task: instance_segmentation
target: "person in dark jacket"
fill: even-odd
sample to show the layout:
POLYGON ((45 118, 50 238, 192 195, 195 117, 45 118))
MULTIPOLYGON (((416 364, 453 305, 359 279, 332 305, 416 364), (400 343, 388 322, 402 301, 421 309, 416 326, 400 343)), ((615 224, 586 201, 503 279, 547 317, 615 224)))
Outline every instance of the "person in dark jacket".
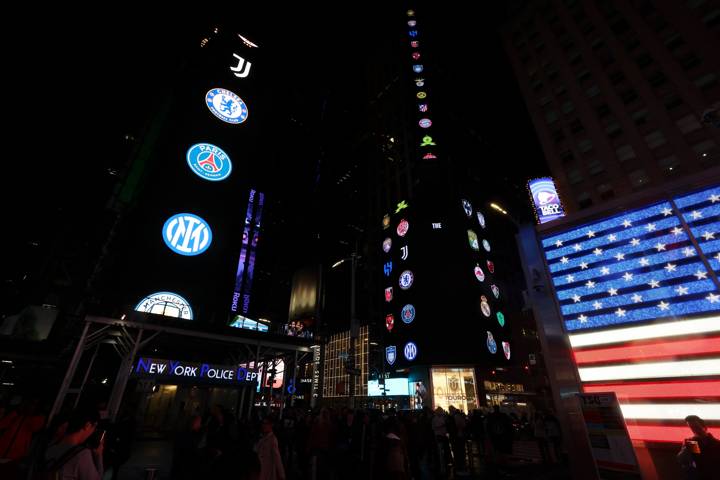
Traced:
POLYGON ((200 443, 203 437, 202 418, 197 415, 190 418, 189 424, 187 429, 177 434, 173 448, 172 473, 171 478, 180 480, 197 478, 197 475, 201 472, 200 467, 204 465, 203 456, 200 449, 200 443))
POLYGON ((704 421, 699 417, 695 415, 690 415, 685 418, 686 423, 695 435, 684 440, 680 451, 677 456, 679 462, 686 474, 688 479, 693 480, 708 480, 717 479, 720 472, 720 440, 715 438, 710 434, 704 421))

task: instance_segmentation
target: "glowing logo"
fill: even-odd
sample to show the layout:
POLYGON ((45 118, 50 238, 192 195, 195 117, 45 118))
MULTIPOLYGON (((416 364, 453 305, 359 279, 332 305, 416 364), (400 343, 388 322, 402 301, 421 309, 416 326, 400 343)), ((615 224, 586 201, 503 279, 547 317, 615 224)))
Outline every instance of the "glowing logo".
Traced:
POLYGON ((417 30, 411 30, 408 32, 410 37, 417 37, 418 33, 417 30))
POLYGON ((394 318, 393 314, 389 314, 387 315, 386 316, 386 327, 388 331, 392 331, 392 330, 394 327, 394 318))
POLYGON ((548 177, 544 177, 528 181, 528 186, 535 209, 537 218, 540 224, 565 216, 564 211, 552 178, 548 177))
POLYGON ((258 45, 255 44, 245 37, 239 34, 238 35, 238 36, 247 47, 254 48, 259 48, 258 45))
POLYGON ((423 158, 425 160, 437 159, 437 156, 432 153, 428 153, 424 155, 423 158))
POLYGON ((220 181, 226 179, 230 174, 232 170, 232 165, 230 160, 226 153, 221 149, 214 145, 206 143, 198 143, 189 148, 186 154, 187 162, 193 172, 201 178, 211 181, 220 181))
POLYGON ((490 352, 490 353, 495 354, 497 351, 497 345, 495 340, 491 332, 490 331, 486 331, 487 335, 486 343, 487 347, 490 352))
POLYGON ((496 299, 499 298, 500 292, 499 288, 494 284, 492 284, 491 287, 491 289, 496 299))
POLYGON ((409 20, 407 23, 409 27, 415 27, 417 22, 415 21, 417 20, 409 20))
POLYGON ((485 279, 485 275, 483 271, 479 265, 474 266, 474 273, 478 281, 483 282, 485 279))
POLYGON ((387 287, 385 290, 385 298, 386 302, 391 302, 393 299, 393 287, 387 287))
POLYGON ((417 93, 416 96, 418 99, 422 99, 426 98, 427 94, 425 93, 427 92, 421 91, 417 93))
POLYGON ((419 52, 413 52, 412 55, 411 55, 414 60, 418 60, 421 56, 419 52))
POLYGON ((399 202, 398 201, 395 212, 396 214, 400 212, 402 210, 409 207, 408 206, 407 201, 403 200, 399 202))
POLYGON ((390 346, 386 347, 386 359, 388 364, 392 366, 395 362, 396 358, 396 346, 390 346))
POLYGON ((387 237, 383 242, 382 247, 384 252, 387 253, 390 251, 392 245, 392 241, 391 238, 387 237))
POLYGON ((392 262, 388 262, 384 264, 384 274, 389 277, 393 267, 392 262))
POLYGON ((399 223, 396 229, 396 232, 398 236, 403 237, 406 235, 409 229, 409 224, 406 219, 402 219, 399 223))
POLYGON ((161 315, 189 320, 193 320, 193 313, 189 303, 184 297, 172 292, 156 292, 145 297, 135 306, 134 310, 141 312, 161 315))
POLYGON ((500 326, 503 327, 504 327, 505 323, 504 313, 498 311, 496 314, 497 320, 500 326))
POLYGON ((479 247, 478 238, 475 232, 471 229, 467 230, 468 239, 470 247, 474 250, 479 251, 479 247))
POLYGON ((414 280, 414 275, 410 270, 406 270, 401 273, 399 280, 399 285, 401 289, 405 290, 409 289, 412 285, 414 280))
POLYGON ((218 118, 228 123, 235 124, 240 124, 247 120, 248 114, 248 110, 244 101, 238 96, 232 92, 221 88, 216 88, 208 91, 206 95, 206 103, 211 112, 218 118))
POLYGON ((413 71, 416 73, 420 73, 422 72, 424 67, 420 64, 415 64, 417 65, 413 65, 413 71))
POLYGON ((413 361, 416 357, 418 352, 417 345, 412 342, 407 342, 403 350, 405 358, 409 361, 413 361))
POLYGON ((494 273, 495 269, 494 267, 494 263, 492 261, 488 260, 486 261, 488 269, 491 272, 489 273, 494 273))
POLYGON ((427 118, 424 118, 418 121, 419 125, 422 128, 429 128, 432 124, 431 120, 427 118))
POLYGON ((402 308, 401 315, 402 321, 407 324, 410 324, 415 318, 416 313, 415 308, 412 304, 407 304, 402 308))
POLYGON ((483 314, 487 317, 491 317, 491 310, 488 302, 486 297, 484 295, 482 296, 481 297, 481 310, 483 314))
POLYGON ((390 217, 387 213, 383 218, 382 222, 383 228, 383 229, 387 229, 390 225, 390 217))
POLYGON ((212 239, 212 233, 208 224, 201 218, 195 215, 188 213, 182 213, 171 216, 165 223, 163 227, 163 239, 168 247, 176 253, 187 256, 192 256, 201 254, 210 246, 212 239))
POLYGON ((478 222, 483 229, 486 228, 486 224, 484 215, 479 211, 476 212, 478 222))
POLYGON ((505 356, 506 359, 509 360, 511 355, 510 346, 509 342, 502 341, 503 352, 505 356))
POLYGON ((489 242, 485 239, 483 239, 482 242, 484 249, 488 252, 490 252, 491 248, 489 242))
POLYGON ((436 145, 433 141, 432 137, 430 136, 425 136, 422 138, 422 142, 420 145, 421 147, 430 146, 434 146, 436 145))
POLYGON ((417 87, 423 87, 424 85, 424 79, 422 78, 417 78, 414 80, 417 87))
POLYGON ((418 48, 419 46, 419 41, 414 40, 410 42, 412 48, 418 48))
POLYGON ((408 246, 406 245, 402 247, 401 248, 401 259, 403 260, 407 260, 408 256, 408 246))
POLYGON ((236 54, 232 54, 238 61, 238 65, 235 67, 229 67, 236 77, 240 78, 244 78, 248 76, 251 66, 251 62, 247 61, 243 58, 236 54))
POLYGON ((414 10, 410 9, 406 11, 407 15, 407 16, 411 17, 415 15, 415 14, 414 10))
POLYGON ((427 112, 428 108, 428 105, 426 104, 419 104, 418 107, 420 112, 424 113, 427 112))
POLYGON ((461 201, 462 207, 466 215, 469 217, 472 215, 472 206, 470 202, 468 200, 462 199, 461 201))

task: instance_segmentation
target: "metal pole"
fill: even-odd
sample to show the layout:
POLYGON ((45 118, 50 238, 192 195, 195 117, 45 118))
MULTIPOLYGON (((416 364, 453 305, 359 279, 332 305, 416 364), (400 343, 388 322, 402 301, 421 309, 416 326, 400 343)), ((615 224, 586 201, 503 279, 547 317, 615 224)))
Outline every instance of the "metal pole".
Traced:
POLYGON ((293 371, 292 384, 294 388, 295 392, 291 393, 291 398, 290 405, 294 407, 295 399, 295 394, 297 391, 297 386, 296 381, 298 366, 298 354, 297 350, 295 350, 294 355, 294 362, 293 371))
POLYGON ((284 365, 283 378, 283 382, 281 386, 281 402, 280 406, 279 419, 283 418, 284 407, 285 403, 285 395, 287 387, 286 388, 287 369, 288 365, 287 361, 287 357, 283 358, 284 365))
POLYGON ((68 389, 76 370, 78 364, 84 350, 85 343, 89 326, 89 322, 86 321, 83 331, 79 340, 65 376, 62 383, 59 391, 52 408, 48 416, 48 425, 59 411, 65 398, 68 389))
POLYGON ((133 362, 141 341, 144 330, 140 329, 133 344, 132 351, 122 360, 120 367, 108 404, 108 413, 111 421, 115 422, 117 415, 127 382, 129 378, 133 362))
POLYGON ((74 404, 74 408, 77 408, 81 396, 88 377, 98 353, 100 343, 98 343, 95 348, 84 376, 81 384, 76 395, 75 403, 74 404))
POLYGON ((349 363, 353 366, 349 373, 350 384, 349 389, 349 403, 351 408, 354 408, 355 384, 355 370, 357 367, 355 363, 355 344, 359 334, 359 327, 356 315, 356 277, 357 253, 353 252, 351 255, 351 297, 350 330, 349 363))
POLYGON ((256 355, 253 363, 254 369, 257 374, 256 378, 258 382, 258 387, 251 388, 250 396, 248 406, 248 414, 247 416, 248 420, 251 420, 252 409, 254 404, 255 393, 258 388, 261 392, 261 379, 259 373, 260 344, 260 341, 258 341, 256 351, 256 355))

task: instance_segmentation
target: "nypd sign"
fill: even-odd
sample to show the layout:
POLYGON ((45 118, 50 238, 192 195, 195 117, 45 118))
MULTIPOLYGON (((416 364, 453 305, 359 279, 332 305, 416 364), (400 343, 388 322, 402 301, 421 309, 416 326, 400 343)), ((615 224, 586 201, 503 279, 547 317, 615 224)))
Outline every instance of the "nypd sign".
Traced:
POLYGON ((216 146, 208 143, 198 143, 189 148, 186 155, 187 162, 193 173, 206 180, 213 181, 222 181, 229 177, 232 170, 232 164, 229 157, 223 150, 216 146))
POLYGON ((212 239, 212 232, 207 222, 200 217, 189 213, 179 213, 169 218, 164 224, 162 232, 164 241, 171 250, 178 254, 188 256, 193 256, 201 254, 210 246, 212 239))
POLYGON ((132 372, 134 376, 152 377, 158 380, 162 380, 166 383, 196 383, 255 384, 258 380, 258 373, 239 366, 216 365, 204 363, 186 362, 179 360, 156 359, 140 357, 132 372))

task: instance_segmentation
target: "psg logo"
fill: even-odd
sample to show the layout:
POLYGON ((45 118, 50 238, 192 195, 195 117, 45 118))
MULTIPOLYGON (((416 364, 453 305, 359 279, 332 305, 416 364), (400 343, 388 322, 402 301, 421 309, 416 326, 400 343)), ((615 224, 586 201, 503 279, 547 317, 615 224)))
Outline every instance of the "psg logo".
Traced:
POLYGON ((232 166, 230 159, 224 151, 218 147, 214 145, 206 143, 198 143, 189 148, 186 154, 187 162, 192 171, 201 178, 211 181, 220 181, 225 179, 231 174, 232 166))
POLYGON ((401 237, 405 236, 409 229, 409 224, 406 219, 402 219, 398 225, 396 231, 397 235, 401 237))
POLYGON ((412 285, 414 280, 414 275, 410 270, 406 270, 401 273, 399 280, 399 285, 401 289, 405 290, 409 289, 412 285))
POLYGON ((415 318, 415 309, 413 305, 411 304, 407 304, 402 308, 401 315, 402 321, 407 324, 410 324, 415 318))
POLYGON ((485 278, 485 275, 483 271, 479 265, 476 265, 474 269, 474 273, 478 281, 483 282, 485 278))
POLYGON ((232 92, 221 88, 215 88, 207 92, 206 97, 206 103, 211 112, 218 118, 228 123, 235 124, 240 124, 247 120, 248 114, 247 106, 241 98, 232 92))
POLYGON ((495 340, 491 332, 490 331, 486 331, 487 335, 486 343, 487 347, 490 352, 490 353, 495 354, 497 351, 497 345, 495 340))
POLYGON ((207 222, 198 216, 188 213, 182 213, 171 216, 164 224, 162 232, 164 241, 171 250, 180 255, 191 256, 199 255, 209 248, 212 241, 212 232, 207 222))

